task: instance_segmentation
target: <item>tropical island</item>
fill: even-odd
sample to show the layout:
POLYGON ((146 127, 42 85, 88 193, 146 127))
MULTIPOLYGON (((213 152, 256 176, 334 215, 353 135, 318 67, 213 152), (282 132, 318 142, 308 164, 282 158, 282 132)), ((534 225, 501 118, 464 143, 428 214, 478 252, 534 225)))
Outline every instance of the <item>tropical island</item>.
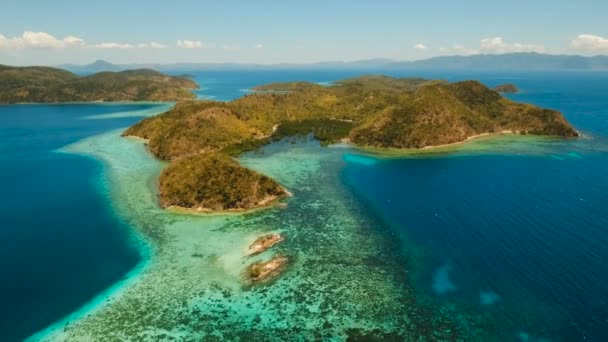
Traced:
POLYGON ((123 135, 146 139, 150 151, 159 159, 173 161, 159 178, 159 199, 162 207, 176 206, 201 211, 245 210, 265 206, 285 196, 289 193, 273 180, 243 167, 231 158, 277 139, 289 136, 312 134, 325 145, 340 141, 364 147, 408 149, 418 149, 461 142, 480 135, 514 133, 566 137, 577 137, 578 133, 558 111, 540 108, 532 105, 513 102, 477 81, 449 82, 416 78, 395 78, 384 76, 365 76, 339 81, 329 87, 307 82, 276 83, 255 87, 253 93, 229 102, 203 101, 187 101, 178 103, 173 109, 161 115, 145 119, 128 129, 123 135))
POLYGON ((102 72, 87 76, 79 76, 73 73, 62 69, 47 67, 13 67, 0 65, 0 104, 23 103, 53 103, 76 102, 105 102, 128 101, 173 101, 188 100, 196 97, 191 90, 198 88, 197 84, 189 78, 171 76, 149 69, 130 70, 118 72, 102 72))
POLYGON ((159 184, 159 195, 161 207, 166 207, 194 209, 199 212, 208 212, 240 209, 264 206, 288 195, 287 191, 269 177, 240 166, 238 162, 225 154, 209 152, 178 160, 170 164, 161 174, 159 184))

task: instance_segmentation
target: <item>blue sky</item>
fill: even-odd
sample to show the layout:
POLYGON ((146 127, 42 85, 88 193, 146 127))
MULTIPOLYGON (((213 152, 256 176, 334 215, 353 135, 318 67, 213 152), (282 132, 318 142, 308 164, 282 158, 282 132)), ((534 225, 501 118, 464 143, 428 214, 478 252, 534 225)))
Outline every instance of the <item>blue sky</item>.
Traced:
POLYGON ((88 63, 96 59, 104 59, 117 63, 229 62, 275 63, 280 62, 300 63, 333 60, 353 60, 373 58, 412 60, 441 55, 532 51, 591 55, 608 53, 608 1, 521 1, 517 0, 501 1, 443 1, 437 0, 415 1, 345 1, 341 0, 311 1, 233 1, 147 1, 109 0, 92 2, 59 0, 51 1, 3 0, 0 15, 0 63, 21 65, 32 64, 88 63))

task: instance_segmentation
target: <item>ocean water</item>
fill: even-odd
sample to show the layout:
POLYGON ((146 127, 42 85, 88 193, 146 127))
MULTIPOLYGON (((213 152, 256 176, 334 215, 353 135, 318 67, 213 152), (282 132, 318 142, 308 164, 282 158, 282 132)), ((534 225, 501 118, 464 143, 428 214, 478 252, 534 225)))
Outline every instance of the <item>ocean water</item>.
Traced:
MULTIPOLYGON (((392 231, 400 235, 402 243, 416 250, 414 283, 419 293, 435 298, 438 303, 456 303, 496 323, 491 329, 503 339, 516 335, 520 340, 604 341, 608 339, 608 152, 608 90, 602 84, 608 84, 607 74, 531 74, 510 77, 522 90, 514 99, 560 110, 587 138, 576 141, 549 141, 535 144, 504 142, 500 149, 486 148, 480 151, 472 147, 449 153, 423 158, 380 159, 372 165, 349 161, 342 173, 342 179, 371 211, 380 215, 392 231)), ((489 84, 499 83, 502 79, 486 79, 489 84)))
POLYGON ((105 288, 119 280, 140 261, 139 252, 129 241, 125 226, 112 210, 103 184, 99 182, 103 167, 94 160, 55 152, 59 148, 88 136, 98 134, 107 130, 132 124, 141 119, 136 117, 118 118, 111 120, 88 120, 88 116, 129 112, 143 116, 162 106, 154 105, 17 105, 13 106, 0 106, 0 185, 2 195, 0 201, 0 341, 13 341, 23 339, 75 310, 105 288))
MULTIPOLYGON (((354 152, 343 155, 345 165, 341 171, 341 180, 372 215, 380 217, 387 234, 397 234, 402 245, 413 254, 412 282, 419 294, 441 305, 456 304, 463 310, 476 313, 486 320, 486 328, 499 339, 540 340, 583 340, 602 341, 608 338, 608 214, 608 73, 535 72, 529 73, 488 72, 479 73, 429 71, 405 72, 395 71, 393 76, 418 76, 450 80, 478 79, 490 86, 513 81, 522 91, 518 94, 509 95, 512 99, 562 111, 567 118, 586 137, 577 141, 539 141, 506 137, 498 140, 474 143, 460 150, 426 156, 388 158, 354 152)), ((294 74, 278 72, 251 72, 244 75, 231 74, 220 76, 212 73, 198 74, 198 80, 207 87, 200 94, 214 93, 216 99, 225 100, 237 97, 252 84, 299 79, 322 83, 357 75, 350 71, 302 72, 294 74)))
POLYGON ((278 180, 294 194, 286 206, 242 215, 183 215, 158 208, 151 183, 165 165, 150 156, 140 140, 120 139, 118 130, 86 138, 61 149, 65 153, 92 157, 108 166, 102 177, 108 185, 109 197, 118 216, 150 243, 151 253, 146 265, 123 286, 100 298, 87 309, 62 321, 31 337, 32 341, 90 340, 101 341, 124 340, 134 336, 145 336, 151 340, 276 340, 328 338, 343 339, 379 329, 383 335, 429 336, 451 336, 456 326, 449 315, 426 310, 418 305, 404 267, 402 250, 393 238, 375 229, 382 224, 356 202, 340 181, 339 172, 344 165, 341 157, 347 149, 321 147, 317 141, 283 141, 243 156, 241 162, 278 180), (288 255, 291 261, 285 276, 265 286, 244 287, 242 272, 251 262, 267 259, 279 253, 288 255), (277 247, 257 256, 248 256, 247 248, 259 235, 277 232, 283 233, 287 240, 277 247))
MULTIPOLYGON (((19 339, 56 322, 31 340, 123 340, 136 335, 153 339, 271 339, 345 339, 349 337, 396 337, 453 340, 558 341, 607 339, 608 177, 608 73, 478 73, 421 71, 392 73, 397 76, 420 76, 450 80, 479 79, 489 85, 514 82, 523 90, 512 98, 560 110, 587 137, 568 141, 511 136, 479 140, 450 151, 423 155, 393 156, 375 155, 346 146, 321 147, 310 139, 287 139, 239 157, 243 164, 277 179, 294 194, 285 207, 243 215, 196 216, 177 214, 157 208, 153 183, 164 164, 152 159, 141 142, 119 137, 121 128, 164 109, 160 107, 54 106, 0 106, 3 186, 13 191, 2 203, 2 271, 9 270, 2 294, 10 305, 0 307, 3 340, 19 339), (249 263, 280 253, 291 257, 287 272, 274 283, 254 288, 242 287, 241 272, 249 263), (288 238, 274 250, 252 258, 247 256, 247 247, 260 233, 281 232, 288 238), (149 253, 131 237, 129 231, 150 245, 149 253), (44 211, 45 215, 31 215, 32 208, 44 211), (47 178, 30 175, 36 169, 47 178), (4 229, 5 216, 12 225, 4 229), (40 202, 33 207, 33 193, 40 202)), ((193 71, 202 88, 198 97, 227 100, 244 95, 251 86, 276 81, 302 80, 323 83, 358 75, 362 71, 193 71)), ((373 69, 363 73, 387 73, 373 69)))

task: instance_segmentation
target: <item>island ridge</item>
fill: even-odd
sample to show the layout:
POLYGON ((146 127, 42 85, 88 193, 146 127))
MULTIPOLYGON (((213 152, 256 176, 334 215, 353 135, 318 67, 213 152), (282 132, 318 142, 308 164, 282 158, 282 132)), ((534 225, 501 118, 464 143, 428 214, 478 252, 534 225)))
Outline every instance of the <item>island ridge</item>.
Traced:
POLYGON ((285 197, 287 192, 273 181, 244 168, 226 155, 235 156, 279 138, 312 133, 324 144, 340 141, 349 142, 356 145, 383 148, 416 149, 460 142, 476 136, 505 132, 577 138, 578 134, 558 111, 514 102, 476 81, 449 82, 416 78, 394 78, 383 76, 364 76, 336 82, 327 87, 307 82, 278 83, 255 87, 253 93, 229 102, 203 101, 180 102, 171 110, 161 115, 145 119, 125 131, 124 135, 146 139, 150 150, 157 158, 174 161, 161 175, 159 199, 162 206, 176 206, 207 211, 250 209, 267 205, 269 201, 285 197), (224 168, 229 169, 231 175, 242 175, 237 183, 233 176, 228 177, 224 168))
POLYGON ((13 67, 0 65, 0 104, 19 103, 53 103, 76 102, 107 102, 130 101, 175 101, 192 99, 196 97, 190 90, 199 88, 197 84, 189 78, 169 76, 154 70, 147 69, 129 70, 118 72, 102 72, 87 76, 80 76, 65 70, 48 67, 13 67))

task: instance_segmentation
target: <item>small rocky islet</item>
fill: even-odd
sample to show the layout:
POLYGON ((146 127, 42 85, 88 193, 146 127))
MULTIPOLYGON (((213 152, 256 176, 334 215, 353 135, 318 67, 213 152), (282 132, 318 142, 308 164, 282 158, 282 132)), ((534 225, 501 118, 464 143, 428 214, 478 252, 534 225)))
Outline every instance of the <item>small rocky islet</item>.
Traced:
POLYGON ((278 255, 267 261, 257 261, 249 265, 244 272, 244 279, 249 285, 253 285, 262 283, 272 279, 278 276, 284 270, 288 263, 290 259, 287 255, 278 255))
MULTIPOLYGON (((286 267, 291 257, 282 254, 278 254, 268 260, 264 261, 262 260, 256 261, 248 265, 243 272, 243 278, 246 284, 253 285, 265 282, 280 275, 286 267)), ((262 236, 256 239, 248 248, 248 256, 251 257, 263 253, 278 244, 284 241, 284 236, 277 233, 270 233, 262 236)))
POLYGON ((251 256, 259 254, 264 252, 270 248, 283 241, 284 241, 284 237, 281 234, 275 233, 271 234, 268 234, 260 237, 253 242, 249 247, 249 255, 251 256))

